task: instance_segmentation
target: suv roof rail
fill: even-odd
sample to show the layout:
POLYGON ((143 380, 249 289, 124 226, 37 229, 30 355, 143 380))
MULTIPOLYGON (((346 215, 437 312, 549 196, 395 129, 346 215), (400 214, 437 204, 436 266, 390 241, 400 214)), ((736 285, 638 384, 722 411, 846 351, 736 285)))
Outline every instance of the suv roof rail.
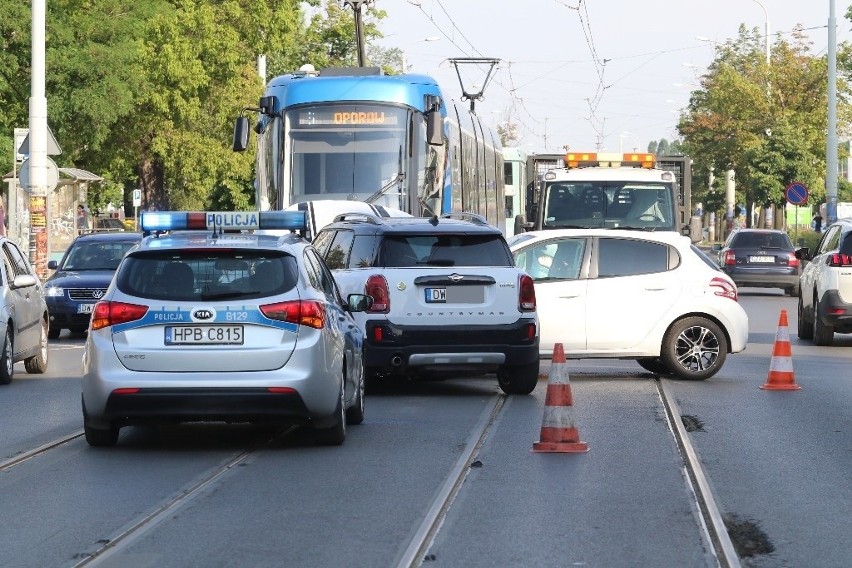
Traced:
POLYGON ((481 225, 489 225, 489 224, 485 217, 479 214, 471 212, 453 212, 442 215, 441 218, 445 218, 467 220, 477 223, 481 225))
POLYGON ((375 215, 364 212, 350 212, 336 215, 333 220, 333 222, 347 221, 349 220, 364 221, 369 223, 379 225, 382 221, 375 215))

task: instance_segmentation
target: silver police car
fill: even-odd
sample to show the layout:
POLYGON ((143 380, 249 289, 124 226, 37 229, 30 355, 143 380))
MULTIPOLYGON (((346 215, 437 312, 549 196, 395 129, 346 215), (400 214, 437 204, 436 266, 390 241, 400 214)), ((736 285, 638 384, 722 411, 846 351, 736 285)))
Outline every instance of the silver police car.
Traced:
POLYGON ((313 429, 316 442, 321 445, 340 445, 345 439, 347 424, 359 424, 364 418, 363 334, 350 313, 370 308, 373 299, 363 294, 351 294, 343 301, 330 272, 310 243, 304 240, 305 212, 146 212, 141 214, 141 229, 145 234, 139 246, 123 259, 104 298, 94 306, 83 358, 82 405, 86 441, 93 446, 115 446, 120 428, 126 425, 199 421, 304 423, 313 429), (259 229, 294 231, 280 236, 260 233, 259 229))

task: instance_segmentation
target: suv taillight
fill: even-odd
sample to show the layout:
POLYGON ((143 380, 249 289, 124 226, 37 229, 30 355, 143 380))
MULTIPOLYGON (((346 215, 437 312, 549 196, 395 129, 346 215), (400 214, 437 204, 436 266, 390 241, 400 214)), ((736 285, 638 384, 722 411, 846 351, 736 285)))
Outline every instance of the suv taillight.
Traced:
POLYGON ((390 302, 388 285, 384 276, 375 274, 370 276, 367 280, 365 287, 365 293, 373 298, 373 303, 371 307, 368 311, 372 313, 389 313, 390 309, 390 302))
POLYGON ((318 329, 322 329, 325 321, 326 313, 323 302, 308 300, 293 300, 259 306, 259 309, 267 318, 306 326, 318 329))
POLYGON ((736 256, 734 251, 729 250, 725 252, 724 259, 724 264, 727 265, 735 265, 736 263, 736 256))
POLYGON ((522 274, 519 278, 519 310, 523 312, 536 311, 536 298, 533 279, 528 274, 522 274))
POLYGON ((838 253, 830 254, 827 260, 827 265, 833 267, 845 267, 852 266, 852 255, 838 253))
POLYGON ((147 306, 138 305, 120 302, 104 301, 95 304, 92 312, 91 323, 91 330, 97 330, 111 326, 138 320, 144 317, 148 310, 147 306))
POLYGON ((715 295, 728 298, 737 301, 738 295, 736 286, 727 280, 719 277, 714 277, 708 285, 712 288, 719 288, 713 292, 715 295))

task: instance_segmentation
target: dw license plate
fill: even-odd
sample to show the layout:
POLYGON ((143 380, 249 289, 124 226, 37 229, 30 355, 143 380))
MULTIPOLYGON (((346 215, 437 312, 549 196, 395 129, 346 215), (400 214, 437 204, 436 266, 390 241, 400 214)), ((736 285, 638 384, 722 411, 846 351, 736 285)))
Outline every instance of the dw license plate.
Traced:
POLYGON ((456 287, 436 288, 425 288, 425 303, 451 303, 474 304, 480 304, 484 303, 484 287, 480 286, 454 286, 456 287))
POLYGON ((244 328, 241 324, 231 326, 165 326, 165 345, 242 345, 244 341, 244 328))
POLYGON ((775 256, 749 256, 749 262, 754 263, 775 263, 775 256))
POLYGON ((91 314, 93 310, 94 304, 82 304, 78 305, 78 312, 76 313, 83 314, 91 314))

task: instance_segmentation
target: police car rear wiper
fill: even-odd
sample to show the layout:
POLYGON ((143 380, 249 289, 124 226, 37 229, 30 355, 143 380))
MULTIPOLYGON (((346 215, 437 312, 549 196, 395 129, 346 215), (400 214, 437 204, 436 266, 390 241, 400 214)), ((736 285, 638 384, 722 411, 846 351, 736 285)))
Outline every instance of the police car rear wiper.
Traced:
POLYGON ((259 291, 253 290, 247 291, 229 291, 225 292, 205 293, 200 294, 203 300, 212 300, 232 298, 238 297, 246 295, 252 295, 259 294, 259 291))

